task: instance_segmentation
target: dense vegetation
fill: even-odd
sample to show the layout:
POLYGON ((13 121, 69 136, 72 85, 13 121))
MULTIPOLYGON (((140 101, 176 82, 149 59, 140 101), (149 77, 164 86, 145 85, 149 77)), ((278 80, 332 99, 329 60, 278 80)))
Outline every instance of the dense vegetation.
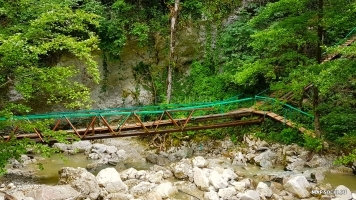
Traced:
MULTIPOLYGON (((338 46, 349 37, 355 35, 356 2, 344 0, 259 0, 247 2, 232 0, 192 0, 180 1, 179 6, 177 32, 182 33, 189 29, 199 32, 204 32, 204 37, 198 50, 191 56, 197 59, 191 63, 185 63, 179 59, 179 51, 170 57, 169 50, 170 28, 170 19, 175 1, 153 0, 20 0, 12 1, 0 0, 0 115, 9 118, 14 115, 29 113, 36 104, 57 105, 72 109, 80 109, 90 107, 90 90, 85 83, 95 83, 104 82, 104 91, 106 74, 100 75, 98 67, 91 53, 100 50, 104 61, 108 59, 120 59, 120 54, 127 41, 134 41, 136 45, 148 47, 150 59, 144 60, 133 67, 137 79, 143 80, 155 97, 155 103, 166 103, 166 92, 167 66, 173 66, 173 83, 172 95, 177 96, 193 96, 201 99, 218 100, 238 94, 251 96, 265 90, 264 95, 278 96, 293 90, 293 97, 288 102, 314 115, 314 128, 318 136, 344 149, 356 148, 356 44, 345 47, 338 46), (61 55, 70 55, 83 61, 86 67, 58 65, 58 61, 61 55), (6 94, 11 91, 21 94, 21 100, 13 102, 9 100, 6 94), (329 54, 338 54, 338 58, 327 62, 321 62, 329 54), (232 20, 225 20, 232 15, 236 17, 232 20), (78 77, 87 77, 80 81, 78 77)), ((16 158, 30 146, 33 150, 48 153, 48 149, 30 142, 1 141, 0 168, 3 168, 8 158, 16 158)), ((280 129, 274 130, 270 127, 259 130, 270 132, 282 131, 282 137, 277 138, 270 134, 269 138, 287 143, 295 140, 293 131, 280 129)), ((320 141, 296 137, 301 144, 320 150, 320 141)), ((1 122, 0 127, 4 133, 17 122, 11 121, 1 122)), ((175 41, 179 47, 179 36, 175 41)), ((344 162, 349 162, 352 155, 344 162)), ((170 98, 170 102, 176 101, 170 98)))

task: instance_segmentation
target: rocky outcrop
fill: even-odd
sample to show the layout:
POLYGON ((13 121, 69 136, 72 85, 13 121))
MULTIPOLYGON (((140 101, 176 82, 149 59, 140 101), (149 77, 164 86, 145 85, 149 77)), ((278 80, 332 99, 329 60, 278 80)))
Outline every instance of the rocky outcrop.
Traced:
POLYGON ((58 185, 56 186, 45 186, 35 190, 31 191, 26 194, 27 197, 31 197, 36 200, 59 200, 76 199, 83 195, 74 189, 69 185, 58 185))
POLYGON ((128 189, 125 183, 123 183, 120 177, 120 174, 113 168, 107 168, 102 170, 97 174, 96 179, 100 187, 104 187, 106 191, 110 193, 127 192, 128 189))
POLYGON ((192 163, 190 159, 183 159, 178 162, 179 163, 174 163, 170 165, 170 167, 175 177, 179 179, 188 179, 191 181, 193 181, 193 172, 192 163))
POLYGON ((199 189, 203 191, 208 191, 209 189, 209 180, 205 175, 201 169, 197 167, 194 167, 193 171, 194 175, 193 174, 194 182, 199 189))
POLYGON ((227 187, 228 186, 228 182, 216 171, 214 170, 210 173, 209 178, 209 180, 212 186, 214 186, 215 189, 222 189, 227 187))
POLYGON ((335 197, 339 199, 340 200, 349 200, 353 198, 352 194, 349 188, 348 188, 343 185, 340 185, 335 188, 335 197))
POLYGON ((310 196, 310 192, 311 186, 307 180, 304 176, 295 176, 297 177, 290 178, 284 185, 285 190, 292 193, 294 195, 299 198, 306 198, 310 196))
POLYGON ((98 198, 101 192, 101 190, 95 176, 94 175, 83 168, 76 168, 64 167, 66 168, 62 168, 59 172, 59 181, 58 183, 63 185, 66 184, 70 185, 72 187, 80 193, 84 195, 93 200, 98 198))

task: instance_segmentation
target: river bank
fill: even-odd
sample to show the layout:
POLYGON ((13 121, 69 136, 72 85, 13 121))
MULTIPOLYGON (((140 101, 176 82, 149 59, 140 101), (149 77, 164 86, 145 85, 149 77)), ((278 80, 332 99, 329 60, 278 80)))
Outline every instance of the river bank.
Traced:
POLYGON ((264 141, 245 136, 243 143, 235 144, 228 139, 197 144, 184 140, 181 147, 173 147, 164 152, 143 143, 137 138, 125 138, 95 141, 80 141, 71 145, 55 144, 66 154, 67 161, 63 162, 59 157, 44 159, 39 157, 23 156, 21 163, 13 161, 9 167, 7 175, 1 178, 0 190, 16 198, 28 200, 35 199, 147 199, 262 199, 356 199, 356 177, 352 175, 352 169, 341 166, 333 166, 334 155, 324 155, 314 154, 296 145, 269 144, 264 141), (42 163, 45 170, 39 171, 37 164, 42 163), (340 194, 327 194, 338 190, 340 194))

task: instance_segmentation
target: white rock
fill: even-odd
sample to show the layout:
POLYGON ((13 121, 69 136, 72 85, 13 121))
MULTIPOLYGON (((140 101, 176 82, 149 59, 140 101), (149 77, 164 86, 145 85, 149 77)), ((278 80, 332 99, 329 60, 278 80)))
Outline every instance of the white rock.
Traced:
POLYGON ((173 173, 168 169, 164 167, 158 165, 154 165, 154 166, 150 168, 151 170, 156 172, 161 171, 163 172, 163 177, 164 179, 169 178, 173 176, 173 173))
POLYGON ((210 192, 205 192, 204 194, 204 198, 208 200, 219 200, 219 196, 217 192, 213 191, 208 191, 210 192))
POLYGON ((122 191, 127 191, 128 188, 126 184, 121 181, 120 175, 116 170, 115 168, 107 168, 102 170, 97 174, 96 179, 99 185, 104 187, 109 193, 114 193, 122 191))
POLYGON ((201 169, 197 167, 194 167, 193 170, 194 175, 193 176, 194 182, 200 190, 207 191, 209 190, 209 180, 205 175, 201 169))
POLYGON ((241 152, 239 152, 235 154, 232 164, 235 165, 240 166, 244 166, 248 165, 246 163, 246 159, 241 152))
POLYGON ((138 175, 137 173, 139 172, 137 170, 133 168, 128 168, 130 169, 127 169, 121 172, 120 174, 120 178, 123 180, 132 179, 134 179, 139 176, 138 175))
POLYGON ((192 159, 193 167, 197 167, 202 168, 206 167, 208 165, 208 161, 203 158, 202 156, 198 156, 196 157, 195 157, 192 159))
POLYGON ((126 156, 126 151, 121 149, 122 150, 118 150, 116 153, 120 159, 121 158, 126 159, 127 155, 126 156))
POLYGON ((84 141, 79 141, 75 142, 72 144, 73 150, 75 150, 79 152, 84 152, 91 149, 92 147, 92 146, 91 142, 87 140, 82 140, 84 141))
MULTIPOLYGON (((136 178, 139 179, 144 179, 142 178, 146 177, 146 171, 144 170, 139 170, 138 172, 137 170, 136 178)), ((121 173, 120 174, 121 176, 121 173)), ((122 179, 122 176, 121 177, 122 179)))
POLYGON ((59 171, 59 179, 58 183, 62 185, 66 185, 68 184, 82 194, 84 194, 90 198, 91 199, 96 199, 99 197, 101 188, 100 187, 94 175, 86 170, 86 169, 78 167, 78 168, 65 167, 60 170, 59 171))
POLYGON ((104 153, 106 150, 106 145, 98 143, 94 143, 96 144, 93 144, 92 148, 92 152, 98 153, 101 154, 99 153, 104 153))
POLYGON ((252 180, 248 178, 246 178, 239 181, 240 182, 244 182, 245 184, 245 186, 248 190, 251 186, 251 184, 252 180))
POLYGON ((37 200, 42 200, 61 199, 78 199, 81 194, 74 189, 69 185, 58 185, 54 186, 44 186, 40 188, 29 191, 26 195, 27 197, 31 197, 37 200))
POLYGON ((309 189, 310 191, 311 186, 307 180, 304 176, 297 176, 288 180, 284 186, 285 190, 291 193, 299 198, 306 198, 310 196, 309 189))
MULTIPOLYGON (((170 165, 170 166, 175 177, 179 179, 184 179, 186 178, 193 179, 193 171, 192 164, 190 159, 183 159, 178 162, 179 163, 174 163, 170 165)), ((192 179, 191 181, 193 181, 192 179)))
MULTIPOLYGON (((21 200, 36 200, 34 198, 30 197, 26 197, 21 200)), ((1 198, 0 197, 0 199, 1 199, 1 198)))
POLYGON ((273 194, 271 189, 269 188, 267 184, 263 182, 259 182, 259 184, 257 186, 256 190, 261 196, 268 197, 268 198, 272 196, 272 194, 273 194))
POLYGON ((130 193, 136 197, 141 196, 151 191, 152 191, 152 190, 156 185, 156 184, 148 182, 140 182, 140 183, 136 185, 131 188, 130 193))
POLYGON ((341 200, 351 200, 349 199, 353 198, 350 189, 343 185, 340 185, 335 188, 336 195, 335 193, 336 198, 339 198, 341 200))
POLYGON ((235 194, 236 196, 237 192, 234 187, 230 187, 226 188, 220 189, 218 193, 219 197, 220 197, 224 200, 226 200, 231 199, 235 194))
POLYGON ((244 182, 234 182, 232 183, 231 183, 238 192, 243 192, 246 188, 246 183, 244 182))
POLYGON ((222 175, 222 176, 226 181, 233 180, 237 179, 238 177, 234 171, 230 168, 226 168, 228 169, 224 169, 222 175))
POLYGON ((10 190, 11 189, 17 188, 16 187, 13 183, 9 183, 6 188, 10 190))
POLYGON ((117 151, 117 147, 113 146, 106 146, 106 152, 109 154, 115 154, 117 151))
POLYGON ((260 196, 258 192, 253 190, 248 190, 242 194, 240 198, 242 200, 260 200, 260 196))
POLYGON ((155 192, 150 192, 147 194, 143 197, 142 196, 142 200, 162 200, 162 197, 158 194, 155 192))
POLYGON ((146 175, 145 181, 146 180, 153 183, 161 183, 163 180, 163 171, 154 172, 150 171, 151 172, 147 172, 146 175))
POLYGON ((273 167, 273 166, 275 162, 278 157, 278 155, 270 150, 268 150, 264 152, 255 157, 254 156, 254 161, 260 166, 263 168, 269 168, 273 167))
POLYGON ((217 171, 213 170, 210 174, 209 176, 209 180, 212 185, 217 189, 219 189, 226 188, 228 185, 227 181, 225 180, 224 179, 217 171))
POLYGON ((356 193, 352 193, 352 198, 355 200, 356 200, 356 193))
POLYGON ((166 183, 162 183, 155 188, 154 191, 155 192, 160 195, 163 199, 167 198, 178 192, 177 188, 174 186, 173 186, 171 182, 164 182, 166 183))

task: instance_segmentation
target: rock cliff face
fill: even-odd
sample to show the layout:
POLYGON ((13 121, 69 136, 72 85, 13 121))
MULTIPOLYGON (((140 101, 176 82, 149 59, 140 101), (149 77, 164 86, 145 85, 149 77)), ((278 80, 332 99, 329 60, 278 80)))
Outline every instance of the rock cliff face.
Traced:
MULTIPOLYGON (((95 84, 85 72, 85 66, 83 61, 69 54, 62 54, 58 59, 57 65, 62 66, 73 66, 80 71, 75 80, 83 83, 91 89, 91 97, 94 102, 92 108, 96 109, 137 105, 143 105, 151 103, 154 98, 156 86, 152 86, 151 78, 149 72, 153 74, 156 85, 160 84, 162 88, 165 86, 166 68, 169 60, 167 36, 161 35, 155 35, 155 43, 151 46, 140 47, 135 41, 129 41, 123 48, 119 59, 115 59, 105 58, 102 51, 93 52, 93 56, 97 63, 101 74, 101 80, 99 84, 95 84), (137 74, 134 69, 140 64, 145 68, 149 68, 150 71, 144 71, 143 74, 137 74)), ((202 50, 203 42, 206 36, 204 26, 195 27, 188 25, 183 30, 179 31, 176 44, 176 57, 177 73, 184 74, 189 74, 189 66, 192 61, 201 58, 204 53, 202 50)), ((19 103, 23 100, 22 95, 16 91, 13 85, 9 85, 9 88, 0 92, 0 97, 6 101, 19 103)), ((56 110, 64 110, 59 105, 55 106, 47 106, 32 104, 33 112, 46 112, 56 110)))

